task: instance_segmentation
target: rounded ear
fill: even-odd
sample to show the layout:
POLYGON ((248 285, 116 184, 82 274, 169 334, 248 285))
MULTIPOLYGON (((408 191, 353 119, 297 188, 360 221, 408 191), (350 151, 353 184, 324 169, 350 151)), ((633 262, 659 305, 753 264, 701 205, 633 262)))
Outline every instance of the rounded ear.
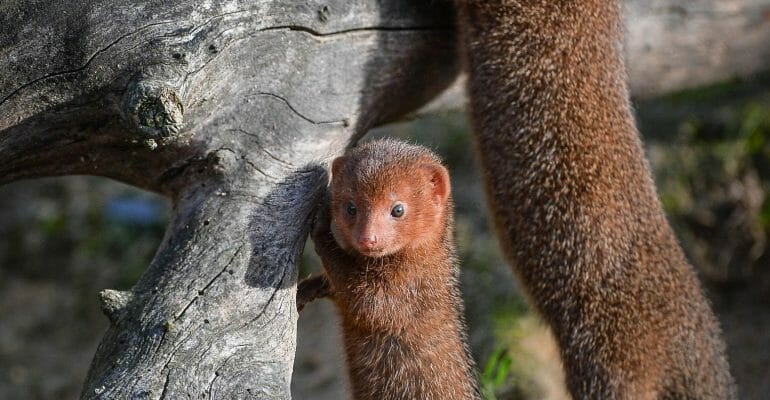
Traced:
POLYGON ((446 204, 451 192, 451 185, 448 171, 444 166, 437 164, 425 164, 420 167, 424 170, 429 181, 432 185, 432 193, 437 203, 442 204, 446 204))
POLYGON ((341 169, 343 166, 345 162, 346 158, 345 156, 341 156, 339 157, 338 157, 333 160, 331 168, 332 172, 332 177, 337 176, 341 173, 341 169))

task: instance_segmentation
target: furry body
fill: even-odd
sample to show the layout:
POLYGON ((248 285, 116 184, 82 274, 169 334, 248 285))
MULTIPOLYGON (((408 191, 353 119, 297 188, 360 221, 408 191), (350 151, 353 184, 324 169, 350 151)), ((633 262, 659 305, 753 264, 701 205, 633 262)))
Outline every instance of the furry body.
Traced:
POLYGON ((330 209, 331 221, 321 219, 313 233, 317 253, 321 257, 326 274, 303 282, 300 289, 327 286, 341 315, 348 368, 354 399, 375 399, 480 399, 472 360, 467 347, 458 282, 458 272, 453 241, 453 215, 448 174, 438 158, 426 149, 391 140, 368 142, 333 162, 330 209), (403 216, 393 217, 395 205, 401 204, 403 216), (357 211, 351 215, 351 203, 357 211))
POLYGON ((493 216, 503 250, 535 304, 556 334, 567 376, 567 385, 574 399, 725 399, 735 397, 720 330, 693 270, 685 258, 667 222, 658 199, 631 112, 622 57, 622 23, 619 1, 591 0, 573 2, 509 0, 487 1, 458 0, 463 51, 468 72, 472 118, 493 216))

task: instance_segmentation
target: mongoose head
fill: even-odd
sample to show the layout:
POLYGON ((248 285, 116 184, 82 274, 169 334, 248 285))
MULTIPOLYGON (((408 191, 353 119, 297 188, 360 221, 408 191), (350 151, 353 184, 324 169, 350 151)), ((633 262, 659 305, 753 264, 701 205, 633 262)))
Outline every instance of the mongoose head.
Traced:
POLYGON ((391 140, 382 140, 365 144, 334 160, 332 166, 331 202, 332 232, 341 248, 357 252, 366 257, 381 257, 403 251, 418 250, 429 242, 439 240, 443 236, 447 209, 449 205, 451 188, 448 172, 435 155, 425 148, 391 140))

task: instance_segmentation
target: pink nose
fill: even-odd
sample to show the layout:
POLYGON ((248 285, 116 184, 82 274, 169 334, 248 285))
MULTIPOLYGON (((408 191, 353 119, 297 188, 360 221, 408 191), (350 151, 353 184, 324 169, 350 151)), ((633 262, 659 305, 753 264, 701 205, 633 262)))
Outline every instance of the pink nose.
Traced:
POLYGON ((366 250, 370 250, 374 248, 377 243, 377 237, 373 235, 371 236, 365 236, 359 237, 358 244, 359 248, 366 250))

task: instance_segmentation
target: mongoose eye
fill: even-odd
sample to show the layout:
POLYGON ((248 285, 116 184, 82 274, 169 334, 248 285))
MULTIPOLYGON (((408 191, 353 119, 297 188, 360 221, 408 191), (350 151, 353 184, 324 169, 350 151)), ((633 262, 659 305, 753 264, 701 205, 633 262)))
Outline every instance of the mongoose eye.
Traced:
POLYGON ((398 218, 404 215, 404 208, 403 204, 397 204, 392 208, 391 212, 391 216, 398 218))
POLYGON ((348 203, 346 211, 347 211, 348 215, 353 216, 355 216, 357 212, 357 209, 355 205, 351 202, 352 203, 348 203))

